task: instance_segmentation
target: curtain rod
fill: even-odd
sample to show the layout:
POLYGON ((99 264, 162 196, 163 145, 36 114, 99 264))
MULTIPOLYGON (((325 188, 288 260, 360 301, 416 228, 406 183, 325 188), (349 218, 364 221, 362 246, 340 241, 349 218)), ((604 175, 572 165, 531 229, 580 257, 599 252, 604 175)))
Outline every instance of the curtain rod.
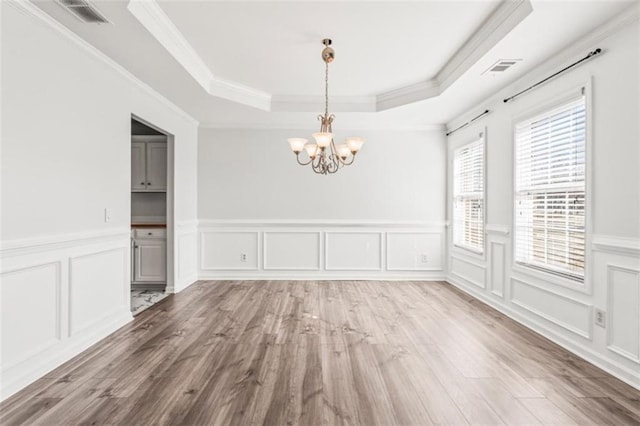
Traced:
POLYGON ((487 109, 483 112, 457 128, 450 131, 446 133, 446 137, 461 129, 467 126, 476 120, 489 113, 491 111, 487 109))
POLYGON ((516 94, 503 100, 504 104, 533 89, 549 80, 559 75, 587 60, 601 53, 602 51, 599 47, 588 54, 588 55, 581 59, 568 66, 557 72, 549 76, 516 94))

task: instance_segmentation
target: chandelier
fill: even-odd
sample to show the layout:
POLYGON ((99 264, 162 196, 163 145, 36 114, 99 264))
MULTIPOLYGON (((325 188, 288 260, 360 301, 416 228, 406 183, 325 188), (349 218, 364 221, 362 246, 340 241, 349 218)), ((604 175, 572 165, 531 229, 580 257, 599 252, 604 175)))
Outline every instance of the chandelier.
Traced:
POLYGON ((356 154, 361 148, 366 139, 359 137, 349 137, 341 144, 336 144, 333 139, 332 124, 335 117, 333 114, 329 115, 328 110, 328 69, 329 65, 335 58, 335 53, 333 48, 329 47, 333 42, 329 39, 323 39, 322 42, 325 47, 322 52, 322 58, 325 63, 325 110, 324 115, 318 115, 318 118, 321 122, 320 131, 312 135, 317 143, 308 145, 308 140, 303 138, 289 138, 288 141, 293 152, 295 153, 297 162, 302 166, 310 165, 315 173, 324 175, 336 173, 340 168, 350 165, 354 162, 356 154), (304 148, 308 157, 308 161, 301 161, 300 154, 304 148))

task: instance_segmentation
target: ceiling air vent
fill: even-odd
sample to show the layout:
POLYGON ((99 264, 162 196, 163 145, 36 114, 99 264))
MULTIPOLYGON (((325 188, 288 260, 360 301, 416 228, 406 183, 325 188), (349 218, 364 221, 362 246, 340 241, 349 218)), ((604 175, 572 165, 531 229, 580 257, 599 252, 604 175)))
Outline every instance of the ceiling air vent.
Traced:
POLYGON ((516 63, 521 61, 521 59, 503 59, 499 60, 486 70, 483 74, 494 74, 501 73, 505 71, 515 65, 516 63))
POLYGON ((85 0, 57 0, 58 3, 83 22, 88 23, 110 23, 98 10, 94 5, 85 0))

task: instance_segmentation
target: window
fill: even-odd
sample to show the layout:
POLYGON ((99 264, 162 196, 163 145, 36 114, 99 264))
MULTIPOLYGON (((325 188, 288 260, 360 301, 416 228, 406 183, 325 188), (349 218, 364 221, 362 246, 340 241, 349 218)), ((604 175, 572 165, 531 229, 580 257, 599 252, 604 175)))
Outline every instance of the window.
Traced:
POLYGON ((482 253, 484 248, 484 140, 481 134, 480 139, 457 149, 454 153, 453 178, 453 239, 454 245, 482 253))
POLYGON ((515 259, 517 263, 580 280, 584 280, 585 254, 585 177, 586 115, 585 96, 582 96, 534 118, 517 124, 515 130, 515 177, 515 259))

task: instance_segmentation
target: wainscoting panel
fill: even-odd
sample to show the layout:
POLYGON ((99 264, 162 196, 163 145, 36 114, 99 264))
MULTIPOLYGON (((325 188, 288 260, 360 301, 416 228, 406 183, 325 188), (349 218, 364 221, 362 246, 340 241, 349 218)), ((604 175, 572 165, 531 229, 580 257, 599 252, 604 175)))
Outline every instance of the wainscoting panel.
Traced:
POLYGON ((184 289, 193 283, 198 280, 198 234, 197 221, 190 221, 182 224, 178 224, 177 237, 177 247, 176 262, 177 266, 175 283, 173 291, 178 292, 184 289))
POLYGON ((329 221, 277 221, 205 220, 199 222, 200 258, 199 279, 397 279, 441 280, 445 277, 443 269, 444 249, 444 223, 396 223, 329 221), (249 254, 246 263, 240 261, 242 252, 249 254), (427 262, 422 262, 422 254, 426 255, 427 262))
POLYGON ((206 231, 201 233, 201 269, 206 270, 258 270, 259 240, 259 232, 233 231, 206 231))
POLYGON ((386 237, 386 243, 387 270, 393 271, 402 270, 429 271, 427 270, 442 270, 442 232, 387 232, 386 237))
POLYGON ((128 281, 127 250, 123 248, 117 248, 71 257, 69 261, 70 278, 69 303, 69 313, 70 335, 71 336, 92 326, 97 322, 119 310, 127 309, 129 302, 129 294, 122 291, 128 281), (101 271, 98 275, 95 271, 101 271))
POLYGON ((511 302, 516 305, 562 328, 586 339, 592 339, 592 305, 578 300, 520 280, 511 278, 511 302))
POLYGON ((378 271, 382 269, 382 238, 383 234, 380 232, 327 232, 325 244, 325 270, 359 271, 378 271))
POLYGON ((491 241, 489 242, 490 254, 489 285, 492 293, 502 298, 504 294, 505 272, 505 245, 503 242, 491 241))
POLYGON ((0 248, 0 276, 2 280, 0 291, 2 331, 2 363, 0 367, 0 399, 4 399, 105 337, 132 319, 129 300, 130 284, 130 230, 126 228, 3 242, 0 248))
POLYGON ((264 261, 263 268, 266 270, 304 270, 311 271, 320 269, 321 243, 321 232, 315 232, 279 231, 281 232, 264 232, 263 241, 263 253, 264 261))
POLYGON ((486 287, 485 282, 485 267, 482 263, 464 258, 457 255, 452 255, 450 259, 450 268, 452 273, 477 287, 484 288, 486 287))
POLYGON ((610 264, 607 267, 607 294, 608 304, 607 345, 610 350, 640 364, 640 271, 610 264))
POLYGON ((59 341, 61 334, 60 294, 61 276, 61 262, 53 262, 2 273, 1 304, 0 316, 2 324, 2 365, 3 369, 11 367, 21 360, 26 359, 46 349, 59 341))

